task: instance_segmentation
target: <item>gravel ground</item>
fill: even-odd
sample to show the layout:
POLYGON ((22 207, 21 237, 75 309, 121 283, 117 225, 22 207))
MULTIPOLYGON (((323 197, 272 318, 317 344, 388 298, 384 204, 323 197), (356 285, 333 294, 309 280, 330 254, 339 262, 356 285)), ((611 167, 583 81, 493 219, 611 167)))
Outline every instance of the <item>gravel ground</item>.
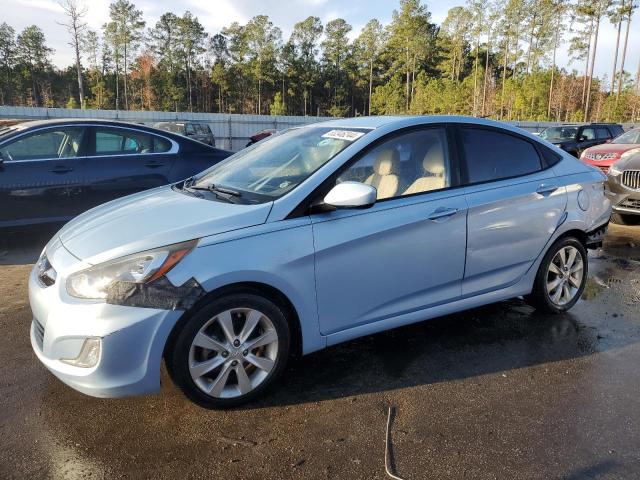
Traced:
POLYGON ((582 300, 567 315, 542 316, 518 299, 356 340, 304 357, 288 367, 284 380, 270 396, 243 409, 222 412, 204 410, 188 402, 163 373, 163 391, 155 396, 109 400, 89 398, 61 384, 39 364, 29 345, 30 311, 27 296, 27 275, 48 235, 25 234, 0 244, 0 478, 46 478, 308 478, 383 479, 387 407, 396 407, 392 444, 397 472, 406 479, 587 479, 640 478, 640 227, 612 226, 603 249, 592 253, 589 283, 582 300))

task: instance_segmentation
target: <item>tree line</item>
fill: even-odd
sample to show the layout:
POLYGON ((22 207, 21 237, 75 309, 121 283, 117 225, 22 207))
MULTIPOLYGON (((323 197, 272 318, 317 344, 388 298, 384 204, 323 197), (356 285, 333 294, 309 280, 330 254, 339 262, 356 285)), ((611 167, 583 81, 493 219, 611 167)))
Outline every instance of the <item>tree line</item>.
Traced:
POLYGON ((463 114, 511 120, 592 121, 637 121, 640 116, 640 61, 635 75, 629 71, 628 38, 638 0, 467 0, 466 5, 453 7, 440 25, 434 23, 427 5, 418 0, 400 0, 388 26, 373 18, 354 36, 352 25, 339 17, 324 24, 313 15, 295 24, 288 40, 267 15, 256 15, 245 24, 234 22, 218 32, 208 32, 193 13, 164 13, 155 24, 147 24, 142 11, 128 0, 116 0, 110 5, 109 18, 99 31, 90 30, 84 19, 88 8, 77 0, 62 1, 63 14, 58 22, 66 27, 76 64, 62 71, 51 64, 52 53, 41 29, 33 24, 18 34, 8 23, 0 23, 0 104, 81 108, 212 112, 293 115, 353 116, 371 114, 463 114), (617 33, 615 52, 603 52, 598 40, 604 22, 613 24, 617 33), (611 75, 594 76, 594 67, 597 57, 611 54, 611 75), (557 62, 559 51, 568 51, 572 62, 562 68, 557 62))

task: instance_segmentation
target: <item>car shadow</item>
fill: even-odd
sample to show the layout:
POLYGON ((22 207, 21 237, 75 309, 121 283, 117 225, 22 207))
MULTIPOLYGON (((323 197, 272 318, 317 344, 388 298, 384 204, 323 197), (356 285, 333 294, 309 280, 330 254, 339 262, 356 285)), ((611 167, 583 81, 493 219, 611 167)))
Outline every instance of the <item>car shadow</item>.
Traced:
POLYGON ((352 341, 292 361, 282 383, 267 396, 246 408, 257 408, 320 401, 468 378, 582 357, 603 349, 596 331, 581 324, 574 314, 548 315, 539 313, 519 298, 384 332, 352 341))
POLYGON ((36 262, 44 247, 60 227, 60 225, 54 226, 22 229, 18 231, 9 230, 5 229, 0 231, 0 266, 9 265, 23 265, 32 264, 36 262))

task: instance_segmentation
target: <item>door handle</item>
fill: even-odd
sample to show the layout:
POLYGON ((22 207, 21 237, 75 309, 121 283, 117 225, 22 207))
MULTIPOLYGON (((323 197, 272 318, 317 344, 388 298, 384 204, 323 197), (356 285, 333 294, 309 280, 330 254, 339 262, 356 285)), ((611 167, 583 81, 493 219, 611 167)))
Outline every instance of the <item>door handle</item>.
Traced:
POLYGON ((557 185, 551 184, 549 184, 541 183, 536 190, 536 193, 543 195, 551 194, 552 193, 559 188, 557 185))
POLYGON ((446 218, 454 215, 460 210, 456 208, 439 207, 427 216, 428 220, 436 220, 446 218))
POLYGON ((55 166, 52 170, 51 168, 51 172, 56 173, 66 173, 74 170, 73 169, 73 168, 66 166, 55 166))
POLYGON ((156 168, 161 167, 165 164, 162 163, 154 162, 149 162, 145 164, 146 167, 151 168, 156 168))

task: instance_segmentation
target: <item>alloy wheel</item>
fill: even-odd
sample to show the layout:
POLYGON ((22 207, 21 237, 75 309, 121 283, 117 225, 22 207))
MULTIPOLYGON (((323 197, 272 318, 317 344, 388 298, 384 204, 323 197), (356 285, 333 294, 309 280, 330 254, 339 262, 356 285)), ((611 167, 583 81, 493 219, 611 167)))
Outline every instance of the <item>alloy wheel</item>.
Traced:
POLYGON ((574 246, 569 245, 561 248, 554 256, 549 265, 546 278, 546 292, 551 302, 559 306, 564 306, 573 300, 580 289, 584 280, 584 263, 581 252, 574 246))
POLYGON ((189 371, 192 379, 199 389, 209 396, 217 398, 235 398, 249 393, 264 381, 275 366, 278 353, 278 336, 273 323, 263 312, 249 308, 233 308, 219 313, 206 322, 197 333, 192 341, 189 353, 189 371))

